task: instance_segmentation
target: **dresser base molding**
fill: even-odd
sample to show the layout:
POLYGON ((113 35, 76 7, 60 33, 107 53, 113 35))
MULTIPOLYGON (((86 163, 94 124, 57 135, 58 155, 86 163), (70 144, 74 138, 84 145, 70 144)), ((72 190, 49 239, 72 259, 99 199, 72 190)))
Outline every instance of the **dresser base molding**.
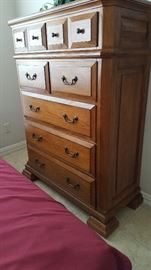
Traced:
POLYGON ((29 171, 27 167, 25 165, 25 168, 22 173, 22 174, 28 178, 32 181, 34 181, 38 179, 36 175, 29 171))
POLYGON ((133 199, 127 206, 132 209, 136 210, 142 203, 143 201, 143 197, 141 193, 140 193, 136 195, 133 199))
POLYGON ((131 195, 129 199, 131 200, 129 204, 128 202, 128 198, 126 198, 121 202, 115 208, 110 211, 102 213, 96 210, 92 207, 87 205, 83 202, 76 198, 71 194, 63 189, 59 186, 54 183, 50 178, 47 178, 34 169, 27 163, 25 166, 25 168, 22 173, 28 178, 32 181, 39 179, 47 184, 56 191, 60 193, 63 197, 64 196, 71 201, 90 215, 89 220, 88 218, 87 224, 99 234, 105 238, 106 238, 119 226, 119 222, 115 216, 114 216, 117 211, 122 208, 127 206, 133 209, 136 209, 141 204, 142 200, 141 201, 142 196, 140 192, 136 194, 136 192, 132 194, 131 195))
POLYGON ((119 226, 119 222, 116 217, 111 218, 108 222, 108 223, 105 224, 98 220, 92 216, 90 216, 87 222, 88 225, 98 233, 105 238, 106 238, 119 226))

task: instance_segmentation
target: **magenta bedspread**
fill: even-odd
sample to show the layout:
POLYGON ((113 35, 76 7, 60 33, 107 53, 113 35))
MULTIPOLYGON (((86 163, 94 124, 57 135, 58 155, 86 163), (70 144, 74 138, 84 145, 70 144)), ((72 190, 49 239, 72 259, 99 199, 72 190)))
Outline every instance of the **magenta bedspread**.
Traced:
POLYGON ((70 213, 63 205, 55 201, 42 191, 35 185, 2 160, 0 160, 0 270, 131 270, 131 265, 128 259, 118 251, 108 245, 94 232, 70 213))

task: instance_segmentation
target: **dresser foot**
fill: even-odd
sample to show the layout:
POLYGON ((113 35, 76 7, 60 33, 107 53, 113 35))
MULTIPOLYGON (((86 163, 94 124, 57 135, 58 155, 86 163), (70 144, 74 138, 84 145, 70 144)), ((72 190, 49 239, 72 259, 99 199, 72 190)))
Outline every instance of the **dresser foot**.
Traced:
POLYGON ((38 180, 37 179, 37 177, 32 173, 25 167, 25 168, 22 173, 22 174, 28 178, 32 181, 38 180))
POLYGON ((130 208, 135 210, 136 209, 140 206, 143 201, 143 198, 141 193, 140 193, 138 194, 134 197, 134 198, 127 206, 130 208))
POLYGON ((114 217, 108 221, 109 222, 105 224, 98 220, 92 216, 90 216, 87 222, 88 225, 98 233, 105 238, 106 238, 117 228, 119 224, 118 220, 114 217))

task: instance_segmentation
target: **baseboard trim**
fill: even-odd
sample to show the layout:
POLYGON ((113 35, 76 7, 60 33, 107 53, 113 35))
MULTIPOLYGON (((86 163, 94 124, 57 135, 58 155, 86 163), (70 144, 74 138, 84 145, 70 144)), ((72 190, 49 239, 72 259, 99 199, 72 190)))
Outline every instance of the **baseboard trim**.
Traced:
POLYGON ((0 149, 0 156, 2 157, 12 153, 16 151, 18 151, 26 147, 26 141, 21 141, 21 142, 8 146, 4 147, 0 149))
POLYGON ((151 206, 151 195, 142 191, 142 194, 144 199, 144 203, 145 203, 150 206, 151 206))

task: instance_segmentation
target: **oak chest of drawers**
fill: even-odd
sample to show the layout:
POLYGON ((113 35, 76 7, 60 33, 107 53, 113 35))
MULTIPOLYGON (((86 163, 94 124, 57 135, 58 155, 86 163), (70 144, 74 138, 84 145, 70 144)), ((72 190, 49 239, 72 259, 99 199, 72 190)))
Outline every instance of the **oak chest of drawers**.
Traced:
POLYGON ((89 213, 88 224, 101 234, 106 237, 119 225, 115 215, 117 210, 125 206, 136 208, 142 201, 139 185, 141 158, 145 113, 150 65, 151 39, 151 5, 146 1, 136 0, 132 1, 124 0, 81 0, 50 9, 50 10, 8 22, 12 28, 18 77, 23 108, 29 159, 25 167, 24 174, 33 180, 39 178, 48 184, 89 213))

